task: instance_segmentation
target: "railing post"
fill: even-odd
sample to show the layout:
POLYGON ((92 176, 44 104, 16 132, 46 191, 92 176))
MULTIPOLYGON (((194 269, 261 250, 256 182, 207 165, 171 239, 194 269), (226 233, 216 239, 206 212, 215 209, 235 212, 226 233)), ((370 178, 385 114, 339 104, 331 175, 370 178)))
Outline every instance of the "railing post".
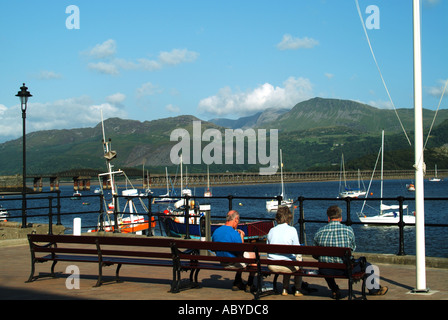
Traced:
POLYGON ((189 228, 189 208, 190 210, 189 201, 190 198, 187 194, 185 197, 186 202, 185 203, 185 212, 184 219, 186 230, 185 240, 186 239, 190 239, 189 228))
POLYGON ((299 218, 298 223, 299 221, 300 238, 299 240, 301 244, 304 244, 305 240, 305 225, 304 212, 304 208, 303 204, 304 202, 304 198, 305 197, 301 196, 298 198, 299 204, 299 218))
POLYGON ((61 218, 61 190, 57 190, 56 193, 57 191, 57 226, 62 225, 61 218))
POLYGON ((48 197, 49 201, 49 227, 48 234, 51 235, 53 234, 52 229, 53 221, 52 204, 53 197, 51 196, 48 197))
POLYGON ((119 228, 118 221, 118 197, 117 195, 113 195, 114 202, 113 200, 114 206, 114 229, 113 233, 119 233, 121 232, 119 228))
POLYGON ((405 223, 404 222, 403 211, 403 207, 404 197, 400 196, 396 199, 398 199, 399 205, 399 224, 398 222, 399 230, 399 251, 396 255, 401 256, 406 255, 404 249, 404 227, 405 223))
POLYGON ((99 231, 104 231, 104 197, 103 193, 100 193, 99 197, 100 201, 100 205, 99 212, 100 215, 99 220, 99 231))
POLYGON ((152 195, 150 194, 148 194, 148 229, 147 236, 149 237, 153 235, 152 226, 152 216, 153 218, 152 211, 152 195))
POLYGON ((351 226, 353 224, 351 220, 351 200, 353 200, 349 197, 347 197, 345 198, 347 209, 346 208, 347 214, 347 219, 346 224, 347 226, 351 226))
POLYGON ((282 206, 281 205, 281 203, 283 199, 281 198, 284 198, 280 195, 279 194, 276 198, 278 203, 278 207, 282 206))
POLYGON ((228 201, 229 207, 229 211, 231 211, 233 207, 232 204, 233 197, 232 195, 228 195, 228 199, 229 203, 228 201))

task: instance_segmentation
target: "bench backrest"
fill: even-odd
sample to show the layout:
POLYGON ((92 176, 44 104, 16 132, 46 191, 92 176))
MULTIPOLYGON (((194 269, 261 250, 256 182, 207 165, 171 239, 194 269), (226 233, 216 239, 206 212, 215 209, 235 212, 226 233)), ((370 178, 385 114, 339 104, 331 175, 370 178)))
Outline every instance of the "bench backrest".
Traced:
POLYGON ((61 235, 28 234, 28 240, 33 243, 45 243, 68 244, 88 244, 113 245, 120 246, 153 247, 165 247, 169 248, 173 241, 173 239, 165 238, 149 238, 135 237, 137 238, 118 236, 83 236, 61 235))
POLYGON ((80 254, 97 255, 100 253, 104 256, 126 256, 153 257, 171 259, 172 257, 170 250, 172 243, 171 239, 167 238, 138 238, 118 236, 85 236, 28 234, 28 238, 31 249, 35 252, 80 254), (83 246, 81 247, 69 246, 72 244, 78 244, 83 246), (159 250, 165 248, 169 250, 159 250))
MULTIPOLYGON (((261 243, 231 243, 217 242, 201 241, 179 240, 175 240, 175 244, 178 250, 187 249, 206 250, 215 252, 218 251, 245 252, 259 252, 261 264, 272 263, 266 258, 260 256, 268 254, 297 254, 315 256, 323 256, 340 257, 344 262, 351 257, 351 249, 342 247, 328 247, 308 246, 286 245, 281 245, 261 243)), ((324 267, 342 269, 347 267, 345 263, 328 263, 313 261, 304 261, 299 263, 288 261, 283 262, 277 261, 279 265, 287 265, 298 264, 309 267, 324 267)), ((236 262, 255 263, 255 259, 247 258, 230 258, 224 259, 221 257, 212 257, 205 255, 198 255, 197 260, 221 260, 229 262, 236 262)), ((180 258, 188 259, 188 255, 181 255, 180 258)))
MULTIPOLYGON (((168 259, 172 257, 171 251, 166 250, 160 251, 158 248, 176 248, 180 252, 193 249, 210 251, 257 252, 260 257, 260 263, 270 263, 263 255, 268 254, 296 254, 318 256, 328 256, 339 257, 346 261, 351 255, 351 248, 286 245, 279 245, 260 243, 231 243, 191 240, 167 238, 153 238, 113 236, 82 236, 29 234, 28 239, 33 250, 37 252, 75 253, 84 254, 98 254, 98 248, 101 248, 101 254, 105 255, 126 256, 140 256, 164 258, 168 259), (92 247, 84 246, 82 248, 64 247, 53 248, 46 246, 37 245, 36 243, 50 243, 58 245, 63 244, 75 244, 92 245, 92 247), (130 247, 136 247, 137 249, 130 250, 130 247), (157 248, 157 252, 153 251, 157 248)), ((257 261, 252 258, 227 258, 212 256, 205 254, 197 254, 194 258, 199 260, 233 262, 255 263, 257 261)), ((345 269, 347 264, 339 263, 323 263, 315 261, 307 261, 301 263, 301 265, 311 267, 327 267, 345 269)), ((191 259, 191 255, 179 253, 179 259, 191 259)), ((290 265, 294 262, 288 261, 283 262, 276 261, 281 265, 290 265)))

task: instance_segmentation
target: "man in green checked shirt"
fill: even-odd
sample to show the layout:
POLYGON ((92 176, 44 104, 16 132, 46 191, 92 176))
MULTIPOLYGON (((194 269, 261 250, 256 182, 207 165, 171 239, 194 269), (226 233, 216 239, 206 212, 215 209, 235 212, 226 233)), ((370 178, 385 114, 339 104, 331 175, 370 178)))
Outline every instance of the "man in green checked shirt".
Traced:
MULTIPOLYGON (((317 232, 314 238, 314 245, 317 246, 340 247, 348 247, 354 252, 356 248, 355 237, 352 227, 341 224, 342 218, 342 210, 337 206, 330 206, 327 210, 327 214, 329 223, 325 226, 320 228, 317 232)), ((340 299, 341 295, 338 285, 336 283, 334 278, 325 278, 326 281, 329 287, 332 291, 332 298, 336 299, 340 299)), ((342 275, 346 271, 337 269, 320 269, 318 273, 325 275, 342 275)), ((344 263, 340 257, 319 256, 319 262, 344 263)), ((387 287, 380 287, 379 289, 371 291, 369 289, 369 293, 375 295, 383 295, 387 293, 388 289, 387 287)))

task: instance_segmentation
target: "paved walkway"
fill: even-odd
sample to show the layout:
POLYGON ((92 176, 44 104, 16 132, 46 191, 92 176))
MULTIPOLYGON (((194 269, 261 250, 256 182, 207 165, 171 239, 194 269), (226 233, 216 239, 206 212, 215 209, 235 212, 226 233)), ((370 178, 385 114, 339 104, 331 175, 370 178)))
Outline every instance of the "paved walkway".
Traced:
MULTIPOLYGON (((224 272, 200 271, 200 279, 202 288, 186 290, 176 294, 169 293, 172 270, 168 268, 137 266, 123 266, 120 273, 124 283, 109 282, 98 288, 93 287, 96 282, 97 268, 95 264, 83 263, 79 264, 81 276, 79 289, 67 289, 66 284, 69 274, 65 273, 68 263, 58 263, 56 271, 60 272, 57 278, 43 278, 31 283, 25 283, 30 273, 30 254, 28 246, 22 241, 16 241, 0 247, 0 300, 56 299, 109 300, 153 300, 190 301, 219 300, 223 302, 234 303, 253 299, 253 294, 242 292, 234 292, 230 290, 233 280, 234 273, 224 272)), ((429 294, 410 294, 416 283, 416 275, 415 266, 377 263, 380 270, 380 284, 389 287, 389 292, 384 296, 368 296, 368 300, 448 300, 448 268, 426 268, 427 286, 430 290, 429 294)), ((298 298, 291 295, 286 296, 274 295, 263 297, 261 301, 275 301, 330 300, 330 293, 324 279, 304 278, 316 291, 311 294, 298 298)), ((338 280, 338 283, 342 291, 343 299, 347 300, 347 281, 338 280)), ((37 264, 37 272, 49 272, 50 264, 37 264)), ((105 268, 104 276, 109 276, 113 279, 115 267, 105 268)), ((356 296, 360 296, 360 282, 354 286, 356 296)), ((271 276, 266 282, 273 281, 271 276)), ((187 273, 183 273, 183 277, 187 277, 187 273)))

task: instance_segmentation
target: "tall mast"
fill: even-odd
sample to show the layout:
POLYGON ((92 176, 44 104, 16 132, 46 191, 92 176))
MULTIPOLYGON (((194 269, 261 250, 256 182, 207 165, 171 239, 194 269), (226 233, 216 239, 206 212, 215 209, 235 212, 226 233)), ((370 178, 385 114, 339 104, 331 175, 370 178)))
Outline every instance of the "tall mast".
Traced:
POLYGON ((384 130, 382 130, 382 139, 381 156, 381 186, 380 199, 381 197, 380 206, 380 214, 382 214, 382 207, 383 201, 382 203, 383 193, 383 181, 384 157, 384 130))
POLYGON ((414 106, 415 128, 415 190, 416 234, 416 287, 413 292, 427 292, 426 286, 425 255, 425 234, 424 191, 424 176, 425 166, 424 162, 422 108, 422 73, 421 50, 421 11, 420 13, 421 4, 421 0, 413 0, 413 22, 414 44, 414 106))
POLYGON ((282 187, 281 195, 283 199, 284 196, 284 190, 283 173, 283 168, 282 153, 282 149, 280 149, 280 154, 281 170, 281 189, 282 187))

